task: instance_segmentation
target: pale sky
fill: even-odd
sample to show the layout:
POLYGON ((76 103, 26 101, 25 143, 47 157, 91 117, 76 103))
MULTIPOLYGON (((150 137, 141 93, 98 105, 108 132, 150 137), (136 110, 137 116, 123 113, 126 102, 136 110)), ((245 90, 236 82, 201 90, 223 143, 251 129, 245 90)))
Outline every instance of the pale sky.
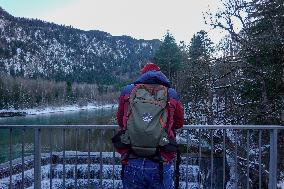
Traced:
POLYGON ((209 36, 213 42, 217 42, 224 34, 219 31, 212 31, 209 26, 205 25, 202 13, 209 9, 216 10, 217 6, 216 4, 217 0, 0 0, 0 6, 14 16, 20 17, 35 18, 59 24, 72 25, 73 27, 85 30, 99 30, 107 32, 114 36, 127 35, 139 39, 162 39, 168 29, 173 34, 177 42, 182 41, 189 43, 194 33, 203 29, 209 32, 209 36))

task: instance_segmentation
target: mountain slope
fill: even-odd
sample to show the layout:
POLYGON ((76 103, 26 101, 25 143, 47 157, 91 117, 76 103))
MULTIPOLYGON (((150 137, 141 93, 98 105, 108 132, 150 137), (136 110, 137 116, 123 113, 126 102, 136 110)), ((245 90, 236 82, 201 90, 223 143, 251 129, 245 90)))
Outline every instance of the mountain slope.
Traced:
POLYGON ((33 19, 19 18, 13 17, 0 7, 0 72, 4 72, 14 76, 22 76, 30 78, 40 78, 56 80, 68 80, 74 82, 81 82, 107 84, 111 84, 116 82, 130 79, 138 73, 140 63, 146 59, 152 58, 153 54, 160 44, 160 40, 137 40, 127 36, 112 36, 106 32, 98 31, 86 31, 33 19))

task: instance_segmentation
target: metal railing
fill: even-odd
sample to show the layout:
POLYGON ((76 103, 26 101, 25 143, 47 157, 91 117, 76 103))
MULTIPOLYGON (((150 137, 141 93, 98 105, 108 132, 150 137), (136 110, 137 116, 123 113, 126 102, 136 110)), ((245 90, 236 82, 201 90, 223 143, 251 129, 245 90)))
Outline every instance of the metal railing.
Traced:
MULTIPOLYGON (((238 183, 240 170, 238 170, 238 161, 246 162, 246 173, 242 173, 246 176, 246 188, 251 188, 250 179, 250 153, 250 144, 251 132, 258 132, 258 134, 253 137, 258 139, 258 188, 262 188, 263 161, 262 157, 263 147, 262 143, 264 130, 269 134, 269 168, 268 189, 276 189, 277 185, 277 166, 278 154, 277 150, 278 146, 278 132, 284 129, 284 126, 270 125, 271 126, 265 125, 186 125, 182 128, 186 142, 183 144, 187 147, 184 152, 186 165, 186 188, 188 188, 188 178, 189 152, 190 132, 195 132, 198 139, 197 149, 198 149, 197 156, 199 168, 199 174, 202 170, 200 169, 201 165, 202 150, 201 137, 203 131, 207 131, 209 134, 208 141, 210 148, 210 167, 211 171, 209 188, 215 188, 213 180, 214 180, 213 170, 214 166, 214 139, 217 135, 212 132, 220 130, 223 135, 218 137, 222 140, 218 144, 222 146, 222 151, 221 155, 223 159, 222 166, 223 171, 222 188, 226 188, 226 174, 225 176, 227 149, 227 133, 230 132, 234 134, 230 136, 230 140, 234 140, 235 144, 232 151, 234 150, 234 157, 233 157, 235 164, 235 179, 234 188, 239 188, 238 183), (240 157, 238 153, 238 144, 239 140, 237 132, 239 131, 246 132, 246 139, 242 138, 246 142, 246 146, 243 146, 246 151, 246 157, 240 157)), ((89 187, 90 185, 90 167, 91 163, 90 156, 90 130, 99 130, 100 146, 103 139, 103 131, 107 130, 115 132, 117 125, 24 125, 0 125, 0 131, 4 129, 9 130, 9 166, 10 188, 12 188, 12 176, 13 172, 12 167, 12 131, 19 128, 22 132, 21 149, 21 161, 22 171, 21 175, 22 183, 22 188, 24 188, 24 160, 25 133, 27 129, 32 129, 34 132, 34 188, 38 189, 41 188, 41 158, 42 160, 41 143, 42 129, 48 129, 50 138, 49 150, 50 156, 50 175, 52 171, 53 140, 52 139, 53 131, 57 129, 61 129, 63 133, 62 137, 63 143, 63 174, 62 178, 63 182, 63 188, 65 188, 66 178, 65 155, 65 133, 66 129, 75 130, 76 134, 75 144, 76 142, 76 159, 78 155, 77 152, 78 129, 87 130, 88 156, 87 162, 88 166, 88 171, 87 178, 89 187)), ((100 147, 100 167, 99 182, 101 189, 103 177, 102 173, 103 169, 102 152, 102 147, 100 147)), ((114 184, 114 159, 113 162, 113 166, 112 179, 114 184)), ((75 188, 77 188, 77 174, 75 174, 75 188)), ((199 177, 199 189, 202 184, 202 179, 199 177)), ((50 176, 50 189, 52 186, 52 176, 50 176)), ((77 159, 76 161, 75 173, 77 173, 77 159)), ((115 157, 115 153, 113 148, 113 160, 115 157)))

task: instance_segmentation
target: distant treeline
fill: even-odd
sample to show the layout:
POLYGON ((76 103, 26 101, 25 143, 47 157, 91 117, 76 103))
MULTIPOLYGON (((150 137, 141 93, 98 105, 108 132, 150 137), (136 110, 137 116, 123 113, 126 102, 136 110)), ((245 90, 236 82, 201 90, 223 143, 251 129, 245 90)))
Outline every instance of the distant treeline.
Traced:
POLYGON ((61 82, 49 81, 41 79, 28 79, 20 77, 13 77, 3 73, 0 73, 0 109, 4 109, 13 108, 17 109, 28 108, 52 106, 59 106, 69 104, 75 104, 84 105, 88 103, 96 102, 101 103, 110 103, 116 101, 117 93, 114 87, 110 86, 99 85, 93 84, 81 84, 68 82, 61 82))

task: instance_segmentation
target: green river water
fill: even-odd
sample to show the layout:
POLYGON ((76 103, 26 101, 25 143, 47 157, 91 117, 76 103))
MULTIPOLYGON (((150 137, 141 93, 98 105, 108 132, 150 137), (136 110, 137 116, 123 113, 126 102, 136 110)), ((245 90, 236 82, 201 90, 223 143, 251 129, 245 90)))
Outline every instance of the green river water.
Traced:
MULTIPOLYGON (((0 125, 94 125, 116 124, 115 114, 116 110, 115 108, 112 109, 102 109, 98 110, 96 109, 72 111, 37 115, 30 115, 23 117, 18 117, 0 118, 0 125)), ((34 140, 34 133, 32 129, 27 129, 24 131, 21 129, 12 129, 12 139, 11 152, 12 159, 20 158, 22 150, 22 141, 24 141, 24 157, 33 154, 34 148, 33 142, 34 140)), ((50 149, 50 141, 52 141, 52 145, 53 151, 61 152, 63 149, 63 133, 62 129, 53 129, 51 134, 50 129, 44 129, 44 126, 43 127, 41 133, 42 133, 41 140, 41 147, 42 153, 49 153, 50 149)), ((90 143, 91 151, 99 151, 100 147, 102 147, 103 151, 112 151, 111 136, 113 135, 113 131, 103 131, 103 141, 101 146, 99 141, 100 136, 99 131, 95 130, 90 130, 90 143)), ((8 129, 0 129, 0 163, 7 162, 9 159, 9 154, 10 150, 9 145, 10 137, 8 129)), ((76 151, 76 129, 66 129, 65 136, 65 151, 76 151)), ((77 151, 88 151, 88 131, 85 129, 79 129, 77 134, 77 151)))

